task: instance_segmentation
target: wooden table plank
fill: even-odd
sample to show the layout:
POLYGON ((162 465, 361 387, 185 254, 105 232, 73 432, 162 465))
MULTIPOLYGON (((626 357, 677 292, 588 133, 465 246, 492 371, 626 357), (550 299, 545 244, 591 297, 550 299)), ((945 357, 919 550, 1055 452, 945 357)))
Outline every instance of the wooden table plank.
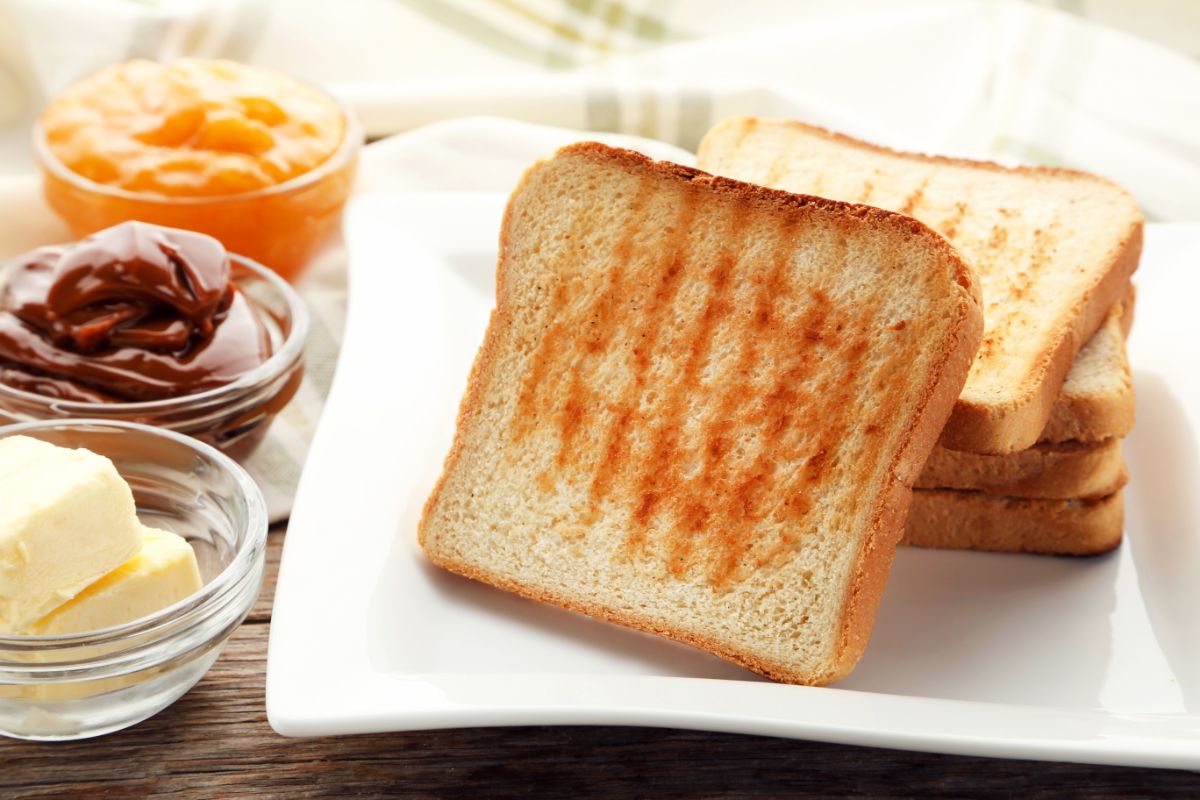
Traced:
POLYGON ((279 738, 268 726, 263 705, 268 624, 282 536, 278 531, 270 536, 268 583, 261 601, 205 679, 176 705, 131 730, 84 742, 48 744, 0 741, 0 798, 332 798, 394 796, 429 797, 650 797, 843 796, 853 794, 882 797, 1200 797, 1200 776, 1193 773, 945 756, 738 735, 621 727, 540 727, 457 730, 300 740, 279 738))

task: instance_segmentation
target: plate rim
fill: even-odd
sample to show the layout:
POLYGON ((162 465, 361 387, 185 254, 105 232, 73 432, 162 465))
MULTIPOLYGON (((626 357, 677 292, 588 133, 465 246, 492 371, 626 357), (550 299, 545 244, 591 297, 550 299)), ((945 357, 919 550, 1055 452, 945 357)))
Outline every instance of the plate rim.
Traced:
MULTIPOLYGON (((337 674, 338 660, 308 659, 302 667, 305 680, 297 680, 295 664, 283 676, 283 639, 288 620, 287 598, 296 579, 289 568, 289 549, 306 537, 290 535, 299 516, 302 530, 311 492, 299 494, 282 553, 268 647, 266 691, 267 716, 272 727, 283 736, 312 736, 463 727, 544 724, 653 726, 777 736, 953 754, 1152 767, 1200 769, 1200 713, 1123 713, 1105 709, 1057 707, 917 696, 830 687, 812 687, 750 681, 664 676, 586 675, 578 673, 497 673, 337 674), (372 690, 407 693, 410 707, 354 708, 341 697, 334 710, 318 693, 299 690, 304 681, 341 682, 359 680, 360 696, 372 690), (932 710, 973 721, 958 732, 904 731, 901 724, 917 711, 927 714, 932 710), (790 714, 799 700, 805 717, 737 714, 723 705, 764 700, 790 714), (678 708, 675 689, 703 682, 707 708, 678 708), (560 688, 582 678, 588 682, 585 698, 567 702, 555 698, 560 688), (1044 723, 1039 736, 1030 737, 1027 722, 1034 717, 1044 723), (494 692, 488 699, 461 700, 482 687, 494 692), (981 721, 1011 733, 980 733, 981 721)), ((361 207, 451 202, 495 209, 507 196, 497 192, 428 192, 388 190, 365 193, 353 198, 347 212, 347 246, 352 247, 350 232, 361 207)), ((355 343, 355 295, 367 284, 351 270, 345 346, 355 343)), ((334 415, 323 413, 313 441, 314 450, 332 428, 334 415)), ((340 360, 325 409, 336 406, 342 375, 340 360)), ((300 490, 320 471, 311 457, 304 467, 300 490)))

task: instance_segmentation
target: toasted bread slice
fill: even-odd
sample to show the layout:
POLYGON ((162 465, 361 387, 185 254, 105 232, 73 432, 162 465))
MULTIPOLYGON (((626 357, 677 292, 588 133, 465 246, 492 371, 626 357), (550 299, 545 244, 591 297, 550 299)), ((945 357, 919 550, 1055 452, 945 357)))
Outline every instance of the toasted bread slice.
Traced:
POLYGON ((1041 442, 1095 442, 1126 436, 1132 430, 1135 419, 1135 396, 1125 341, 1132 323, 1134 308, 1134 292, 1131 286, 1121 303, 1113 307, 1100 328, 1088 341, 1076 357, 1053 407, 1049 420, 1040 438, 1041 442))
POLYGON ((529 597, 695 645, 778 680, 823 684, 847 674, 864 649, 916 478, 961 388, 982 331, 981 311, 970 267, 943 239, 915 220, 880 210, 764 189, 592 143, 569 146, 528 171, 510 198, 501 233, 496 307, 470 377, 452 447, 419 526, 420 543, 434 564, 529 597))
POLYGON ((952 450, 938 444, 916 484, 917 488, 975 490, 1018 497, 1067 499, 1093 498, 1111 494, 1123 486, 1127 477, 1121 454, 1121 440, 1132 428, 1134 416, 1134 393, 1124 344, 1133 315, 1134 294, 1132 285, 1123 299, 1110 312, 1102 326, 1084 346, 1073 363, 1041 440, 1034 447, 1008 454, 996 455, 952 450))
POLYGON ((985 336, 964 389, 941 441, 953 449, 992 453, 1014 452, 1034 445, 1047 425, 1056 396, 1081 345, 1096 331, 1109 309, 1116 303, 1138 262, 1142 241, 1142 217, 1133 197, 1111 182, 1082 172, 1038 167, 1006 168, 996 164, 896 152, 800 123, 740 117, 725 121, 709 131, 699 147, 698 165, 710 172, 781 189, 874 205, 914 216, 944 234, 979 271, 985 304, 985 336))
POLYGON ((1062 500, 1015 498, 965 491, 941 490, 915 490, 902 544, 925 547, 1064 555, 1097 555, 1114 549, 1122 540, 1124 515, 1123 490, 1095 500, 1062 500))
POLYGON ((1073 499, 1097 498, 1112 494, 1125 484, 1127 477, 1121 451, 1121 439, 1113 438, 1100 443, 1041 443, 1018 453, 1003 455, 976 454, 936 447, 916 485, 919 489, 943 489, 974 490, 991 494, 1030 498, 1073 499))

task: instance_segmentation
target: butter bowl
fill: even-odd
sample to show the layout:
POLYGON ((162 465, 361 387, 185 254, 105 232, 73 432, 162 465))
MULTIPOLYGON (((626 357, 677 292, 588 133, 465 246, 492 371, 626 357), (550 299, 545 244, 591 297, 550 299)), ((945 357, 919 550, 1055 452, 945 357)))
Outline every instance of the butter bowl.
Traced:
POLYGON ((45 636, 0 635, 0 735, 30 740, 69 740, 93 737, 126 728, 163 710, 195 685, 217 659, 227 639, 246 617, 259 594, 263 579, 267 526, 266 504, 256 484, 236 462, 204 442, 169 430, 128 422, 83 419, 67 421, 40 421, 0 427, 0 438, 19 435, 36 438, 61 447, 86 449, 110 459, 132 491, 138 517, 143 525, 181 535, 195 552, 202 583, 200 590, 157 612, 123 624, 85 633, 45 636))

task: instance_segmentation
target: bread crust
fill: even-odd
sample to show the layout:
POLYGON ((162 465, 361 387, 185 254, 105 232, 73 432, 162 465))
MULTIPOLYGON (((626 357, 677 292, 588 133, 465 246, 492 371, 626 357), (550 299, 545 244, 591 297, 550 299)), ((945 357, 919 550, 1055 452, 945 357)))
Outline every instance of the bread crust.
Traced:
POLYGON ((846 603, 848 609, 842 631, 841 646, 836 658, 837 668, 831 680, 837 680, 850 673, 865 650, 898 542, 902 538, 913 495, 912 487, 933 448, 962 388, 983 335, 983 319, 978 289, 971 294, 973 313, 965 308, 957 334, 943 356, 940 369, 928 381, 917 416, 910 427, 908 436, 895 457, 889 471, 892 482, 864 541, 859 563, 869 565, 860 570, 850 587, 846 603))
MULTIPOLYGON (((1062 310, 1054 324, 1055 329, 1046 348, 1036 361, 1033 373, 1010 399, 1001 403, 980 403, 960 398, 940 438, 941 444, 951 449, 992 454, 1012 453, 1029 447, 1038 441, 1050 418, 1054 403, 1078 350, 1100 326, 1108 310, 1119 301, 1141 255, 1144 223, 1139 215, 1120 240, 1109 263, 1085 290, 1077 303, 1062 310)), ((1035 166, 1007 166, 991 162, 897 150, 795 120, 764 120, 750 116, 728 118, 712 128, 698 146, 698 163, 708 163, 713 142, 727 129, 738 130, 743 137, 761 124, 792 128, 848 147, 920 162, 1036 177, 1051 176, 1105 183, 1128 198, 1135 209, 1136 205, 1126 190, 1106 178, 1070 168, 1035 166)))
POLYGON ((969 490, 1014 497, 1054 499, 1092 499, 1110 495, 1124 486, 1127 476, 1122 457, 1120 440, 1114 437, 1100 442, 1041 443, 1018 453, 997 456, 954 451, 940 446, 935 448, 916 484, 917 488, 969 490))
MULTIPOLYGON (((681 165, 652 161, 637 153, 587 141, 560 149, 554 158, 580 156, 626 167, 658 178, 706 185, 709 189, 771 212, 787 209, 816 209, 840 217, 854 217, 920 237, 949 272, 956 291, 958 317, 918 402, 916 412, 888 469, 889 482, 877 489, 874 511, 862 536, 855 569, 842 599, 841 623, 827 671, 799 673, 787 665, 693 631, 666 624, 652 616, 591 602, 541 587, 527 585, 504 574, 453 557, 437 548, 432 523, 449 479, 471 457, 464 449, 465 431, 470 429, 484 404, 484 391, 497 358, 501 330, 510 322, 511 302, 506 291, 509 280, 509 240, 515 203, 510 200, 501 229, 500 256, 497 268, 497 301, 484 340, 474 362, 458 414, 456 434, 441 475, 426 502, 418 528, 418 540, 428 559, 444 569, 531 598, 699 647, 775 680, 822 685, 845 675, 857 661, 865 647, 897 543, 901 535, 913 481, 929 453, 963 385, 983 332, 979 284, 970 265, 937 233, 916 219, 877 208, 779 191, 713 175, 681 165)), ((514 190, 513 197, 518 197, 540 165, 533 165, 514 190)))
POLYGON ((1066 403, 1056 406, 1039 442, 1057 444, 1073 442, 1099 442, 1109 438, 1122 438, 1128 435, 1134 427, 1136 419, 1136 411, 1131 387, 1130 391, 1119 396, 1093 396, 1074 398, 1066 403))
POLYGON ((1026 385, 1028 389, 1008 404, 982 406, 960 399, 941 436, 940 442, 950 449, 993 454, 1011 453, 1028 448, 1038 441, 1048 422, 1065 378, 1080 348, 1099 328, 1110 308, 1120 300, 1138 264, 1143 244, 1143 226, 1140 218, 1131 232, 1121 243, 1112 264, 1072 310, 1061 316, 1058 322, 1059 332, 1050 351, 1040 359, 1037 369, 1042 378, 1026 385))
MULTIPOLYGON (((1119 374, 1119 385, 1116 389, 1102 393, 1090 392, 1069 392, 1070 372, 1038 443, 1098 442, 1114 437, 1121 438, 1127 436, 1134 427, 1136 416, 1135 395, 1128 361, 1122 340, 1119 362, 1107 366, 1119 374)), ((1128 336, 1132 325, 1137 289, 1131 284, 1119 304, 1113 310, 1095 336, 1116 335, 1107 329, 1112 324, 1123 339, 1128 336)))
POLYGON ((503 575, 483 569, 471 564, 443 558, 440 553, 426 549, 426 556, 437 566, 464 577, 485 583, 535 601, 553 605, 612 623, 664 637, 706 651, 770 679, 787 683, 821 685, 832 682, 844 676, 840 668, 816 675, 796 672, 788 666, 730 646, 718 639, 703 636, 689 630, 668 625, 650 615, 643 615, 617 610, 605 605, 588 603, 566 594, 524 584, 503 575))
POLYGON ((765 119, 749 115, 736 115, 723 120, 714 126, 698 145, 697 159, 700 163, 707 160, 711 134, 724 127, 735 127, 752 128, 764 123, 796 128, 842 144, 887 155, 913 159, 930 163, 972 168, 979 167, 998 171, 1034 175, 1055 175, 1063 177, 1078 177, 1102 180, 1123 191, 1119 185, 1101 176, 1072 168, 1035 165, 1005 165, 992 161, 940 155, 913 151, 905 151, 863 140, 813 124, 789 119, 765 119))
POLYGON ((970 549, 1000 552, 1079 556, 1101 555, 1115 549, 1122 541, 1124 513, 1123 490, 1095 500, 1052 500, 1004 497, 966 491, 917 489, 902 544, 947 549, 970 549))

